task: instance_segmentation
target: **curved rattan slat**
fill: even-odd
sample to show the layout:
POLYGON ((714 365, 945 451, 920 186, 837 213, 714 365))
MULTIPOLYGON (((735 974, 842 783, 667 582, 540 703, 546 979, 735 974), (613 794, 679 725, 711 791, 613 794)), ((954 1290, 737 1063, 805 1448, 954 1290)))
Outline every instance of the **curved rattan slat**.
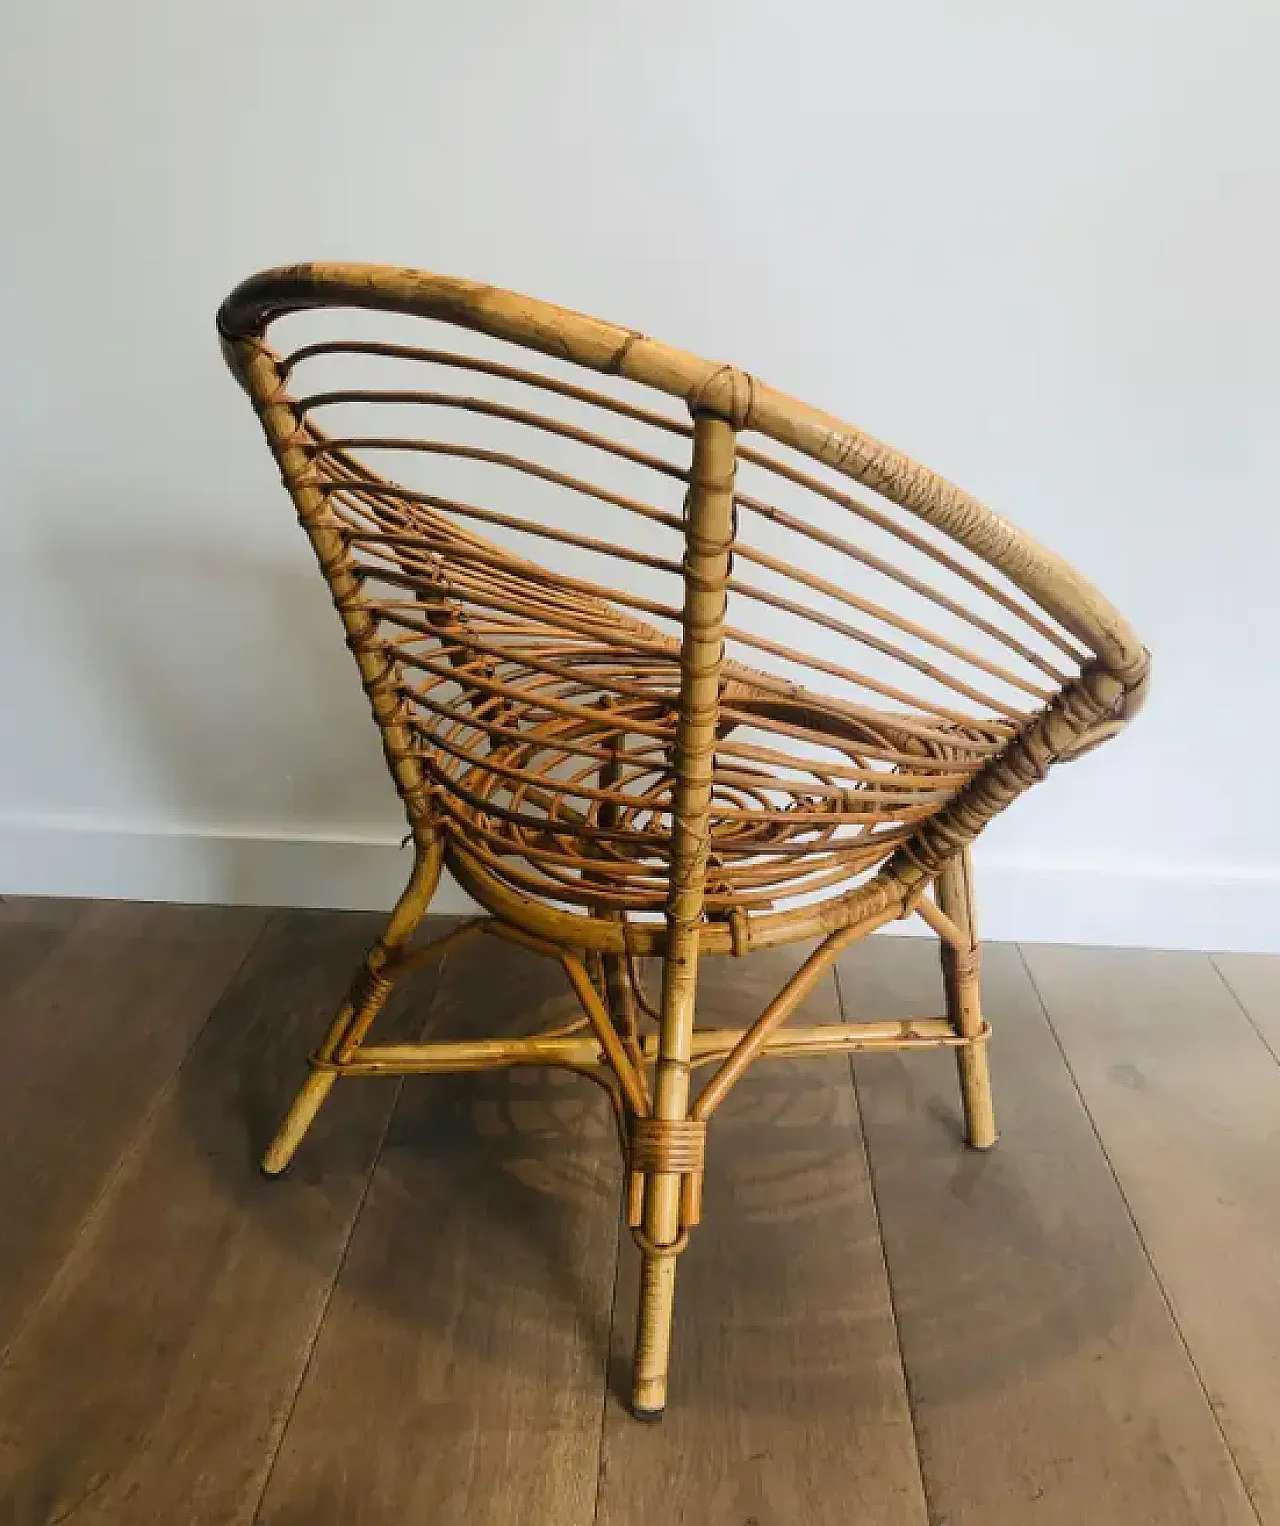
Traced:
MULTIPOLYGON (((693 426, 590 389, 569 384, 526 369, 437 349, 383 343, 346 341, 306 345, 281 358, 280 375, 285 380, 305 360, 334 355, 364 355, 403 359, 457 368, 526 385, 599 408, 689 439, 693 426)), ((762 453, 740 445, 739 458, 828 497, 935 560, 1032 626, 1039 634, 1078 661, 1080 653, 1052 628, 1003 595, 990 581, 950 558, 939 548, 845 494, 762 453)), ((1066 676, 1008 633, 942 593, 841 537, 832 536, 754 497, 740 493, 735 496, 735 503, 855 559, 918 593, 1011 648, 1058 683, 1066 676)), ((459 447, 421 440, 330 440, 316 447, 326 451, 379 446, 423 450, 455 450, 459 447)), ((586 485, 534 463, 503 456, 504 463, 585 492, 586 485)), ((624 505, 662 519, 660 512, 633 502, 624 505)), ((590 488, 606 502, 619 502, 608 490, 590 488)), ((496 458, 476 451, 477 458, 496 458)))
POLYGON ((936 570, 925 578, 852 536, 748 491, 732 491, 732 552, 722 594, 743 617, 724 622, 709 818, 706 949, 722 943, 719 916, 743 916, 725 947, 802 937, 912 902, 937 865, 1048 765, 1025 750, 1055 715, 1063 754, 1105 730, 1139 695, 1145 656, 1121 618, 1076 574, 966 495, 888 448, 746 376, 578 314, 452 278, 376 268, 308 266, 266 273, 237 288, 218 317, 227 351, 269 424, 284 475, 332 582, 414 821, 444 829, 450 862, 487 907, 543 936, 554 928, 584 949, 661 949, 677 791, 673 763, 680 729, 682 586, 691 577, 692 533, 683 513, 506 445, 359 426, 327 433, 316 417, 333 412, 439 414, 550 441, 687 488, 690 470, 675 459, 535 408, 423 384, 327 385, 289 392, 289 383, 314 363, 424 366, 523 389, 687 443, 694 426, 605 392, 482 355, 360 338, 305 343, 282 358, 263 343, 269 322, 307 307, 370 308, 440 320, 675 395, 857 480, 955 543, 959 550, 774 455, 742 443, 736 456, 786 487, 843 512, 936 570), (387 468, 434 461, 573 494, 673 537, 673 551, 475 499, 411 486, 387 468), (738 514, 885 582, 886 595, 874 598, 739 531, 738 514), (892 606, 889 588, 914 598, 992 645, 990 655, 892 606), (603 578, 554 565, 555 546, 609 569, 603 578), (551 549, 534 561, 492 535, 518 536, 551 549), (939 575, 989 602, 994 618, 938 584, 939 575), (829 639, 868 656, 871 666, 840 661, 829 639))
POLYGON ((629 330, 541 301, 468 280, 401 268, 313 263, 279 268, 248 279, 229 297, 218 315, 221 332, 230 340, 261 337, 270 321, 283 314, 322 305, 378 309, 438 319, 605 373, 622 376, 665 393, 720 411, 740 428, 755 430, 860 482, 945 532, 998 570, 1082 642, 1112 671, 1127 674, 1144 666, 1145 651, 1126 619, 1066 562, 1005 521, 967 493, 891 447, 732 368, 708 362, 629 330))

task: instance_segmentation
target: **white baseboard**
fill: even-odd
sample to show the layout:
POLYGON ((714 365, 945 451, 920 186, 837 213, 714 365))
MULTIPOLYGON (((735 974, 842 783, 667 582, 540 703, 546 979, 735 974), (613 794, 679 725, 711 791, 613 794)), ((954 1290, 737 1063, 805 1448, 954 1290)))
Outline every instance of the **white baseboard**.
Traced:
MULTIPOLYGON (((413 861, 410 849, 384 837, 279 836, 262 833, 197 829, 162 831, 48 819, 37 821, 0 820, 0 893, 222 904, 377 910, 389 908, 406 882, 413 861)), ((440 888, 432 910, 451 912, 475 909, 461 889, 451 883, 440 888)))
MULTIPOLYGON (((404 884, 411 863, 409 851, 388 839, 285 836, 205 830, 157 831, 68 820, 0 820, 0 893, 346 909, 387 909, 404 884)), ((978 855, 981 931, 986 938, 1225 951, 1280 952, 1280 870, 1216 870, 1153 866, 1019 864, 978 855)), ((444 882, 431 909, 444 912, 470 911, 474 905, 454 883, 444 882)))

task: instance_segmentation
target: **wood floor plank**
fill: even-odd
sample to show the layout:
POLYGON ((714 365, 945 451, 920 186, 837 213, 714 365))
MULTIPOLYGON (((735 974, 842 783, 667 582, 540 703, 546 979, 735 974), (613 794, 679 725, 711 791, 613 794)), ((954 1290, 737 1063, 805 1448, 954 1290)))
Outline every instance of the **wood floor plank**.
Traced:
POLYGON ((0 900, 0 1039, 8 1033, 9 1005, 18 990, 35 970, 50 957, 82 913, 85 902, 17 902, 0 900))
MULTIPOLYGON (((1280 1067, 1205 954, 1036 946, 1025 950, 1028 965, 1204 1382, 1262 1522, 1280 1523, 1280 1144, 1280 1067)), ((1259 970, 1241 984, 1262 1012, 1259 970)))
POLYGON ((69 928, 94 902, 82 899, 20 896, 2 896, 0 900, 0 928, 13 925, 41 926, 51 928, 69 928))
MULTIPOLYGON (((1000 1144, 986 1155, 964 1149, 954 1059, 942 1052, 862 1057, 855 1068, 930 1506, 935 1526, 1121 1526, 1249 1526, 1255 1518, 1239 1477, 1016 949, 991 945, 985 950, 984 1001, 995 1034, 991 1055, 1000 1144)), ((940 1004, 936 949, 929 940, 875 937, 842 958, 839 978, 849 1017, 937 1012, 940 1004)))
MULTIPOLYGON (((296 1388, 394 1100, 394 1083, 339 1086, 285 1179, 270 1183, 257 1172, 256 1155, 303 1072, 302 1056, 319 1033, 379 919, 317 913, 278 913, 217 1007, 38 1309, 13 1345, 0 1375, 0 1495, 15 1526, 75 1518, 76 1523, 227 1525, 251 1520, 274 1445, 296 1388)), ((191 933, 184 957, 198 963, 203 942, 191 933)), ((149 983, 122 970, 118 979, 145 992, 149 983)), ((403 1009, 388 1024, 391 1032, 411 1019, 403 1009)), ((210 915, 207 937, 216 938, 217 918, 210 915)))
MULTIPOLYGON (((262 1507, 261 1526, 342 1522, 344 1526, 514 1526, 519 1523, 589 1526, 594 1506, 611 1294, 616 1260, 620 1166, 608 1101, 589 1081, 563 1073, 529 1070, 411 1080, 405 1087, 262 1507)), ((521 1032, 574 1019, 579 1010, 558 965, 520 950, 481 939, 452 955, 432 1028, 443 1036, 521 1032)))
POLYGON ((43 1292, 77 1234, 80 1224, 265 923, 259 911, 111 903, 77 906, 68 926, 57 902, 4 922, 0 933, 15 936, 44 931, 49 957, 38 960, 0 1002, 5 1061, 0 1073, 0 1308, 0 1350, 4 1349, 43 1292))
MULTIPOLYGON (((821 1526, 865 1522, 883 1526, 925 1526, 926 1512, 847 1059, 829 1057, 764 1062, 739 1084, 711 1124, 704 1216, 679 1264, 670 1400, 659 1425, 635 1422, 625 1408, 638 1282, 638 1255, 626 1240, 615 1320, 615 1366, 605 1426, 600 1526, 821 1526)), ((757 1016, 802 956, 791 950, 704 964, 699 996, 699 1022, 741 1025, 757 1016)), ((839 1021, 833 981, 828 977, 803 1006, 797 1021, 839 1021)))
POLYGON ((1251 954, 1220 954, 1212 956, 1214 964, 1274 1055, 1280 1056, 1280 956, 1251 954))

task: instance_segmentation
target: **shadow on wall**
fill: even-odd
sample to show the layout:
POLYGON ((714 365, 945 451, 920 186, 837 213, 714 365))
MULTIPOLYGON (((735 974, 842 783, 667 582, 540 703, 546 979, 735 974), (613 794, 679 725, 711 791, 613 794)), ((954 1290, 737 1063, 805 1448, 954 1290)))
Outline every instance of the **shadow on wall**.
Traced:
POLYGON ((45 585, 45 621, 75 719, 77 771, 88 787, 75 793, 82 810, 128 833, 150 834, 161 879, 169 855, 184 898, 232 902, 278 899, 264 890, 274 845, 318 883, 365 848, 376 883, 367 904, 387 906, 405 880, 410 856, 387 853, 406 829, 358 680, 325 588, 303 546, 296 565, 284 564, 276 547, 237 550, 232 536, 201 536, 198 525, 183 525, 168 537, 112 524, 109 534, 84 515, 48 534, 33 558, 45 585))

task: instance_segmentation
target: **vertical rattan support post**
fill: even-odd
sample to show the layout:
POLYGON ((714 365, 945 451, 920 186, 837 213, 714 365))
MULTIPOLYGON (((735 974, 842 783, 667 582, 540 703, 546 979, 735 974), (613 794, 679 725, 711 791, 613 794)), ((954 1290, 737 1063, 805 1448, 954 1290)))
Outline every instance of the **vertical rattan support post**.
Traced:
POLYGON ((964 935, 968 948, 961 950, 944 941, 940 950, 949 1018, 960 1035, 975 1040, 957 1050, 957 1056, 968 1143, 976 1149, 988 1149, 997 1142, 985 1031, 980 1002, 979 948, 977 936, 971 856, 968 846, 956 853, 943 868, 936 882, 936 897, 940 909, 964 935))
POLYGON ((404 718, 394 663, 378 640, 375 617, 366 606, 348 548, 317 483, 298 416, 282 382, 275 358, 265 347, 244 341, 235 346, 237 365, 251 395, 301 523, 311 543, 343 624, 382 738, 386 758, 420 849, 434 836, 425 770, 404 718))
POLYGON ((385 1001, 392 985, 381 969, 408 940, 427 910, 441 874, 442 845, 431 814, 424 768, 404 721, 394 662, 379 645, 374 617, 364 605, 345 542, 314 479, 305 435, 272 353, 263 345, 242 341, 235 346, 236 364, 254 402, 300 519, 312 545, 345 628, 415 840, 415 868, 385 930, 368 955, 312 1064, 312 1069, 265 1154, 261 1166, 268 1175, 280 1174, 288 1165, 337 1078, 336 1064, 350 1057, 385 1001))
MULTIPOLYGON (((695 410, 692 463, 686 513, 686 552, 679 713, 674 752, 674 803, 660 1028, 652 1113, 659 1122, 684 1122, 688 1117, 691 1053, 705 879, 709 853, 709 815, 719 703, 719 682, 733 526, 735 431, 730 421, 695 410)), ((646 1178, 640 1234, 642 1270, 632 1402, 637 1417, 657 1418, 665 1405, 677 1254, 689 1229, 681 1220, 682 1177, 675 1172, 651 1170, 646 1178)))

